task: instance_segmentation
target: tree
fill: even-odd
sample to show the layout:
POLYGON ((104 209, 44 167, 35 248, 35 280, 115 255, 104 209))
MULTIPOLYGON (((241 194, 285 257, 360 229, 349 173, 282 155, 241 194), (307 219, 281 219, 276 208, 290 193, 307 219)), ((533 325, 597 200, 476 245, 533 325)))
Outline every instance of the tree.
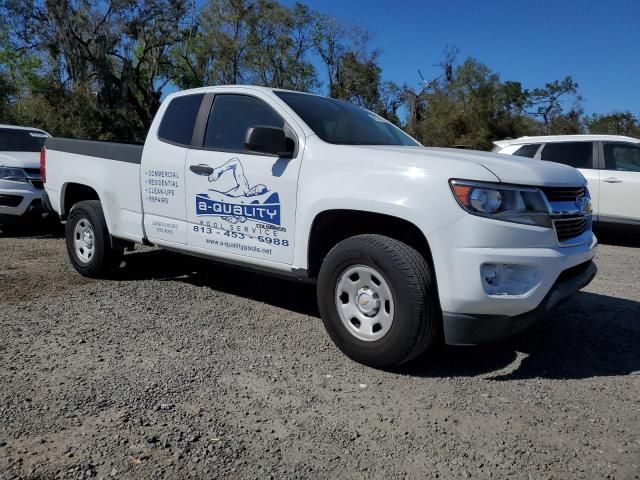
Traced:
POLYGON ((315 69, 307 57, 312 47, 312 11, 298 3, 289 9, 272 0, 259 0, 253 4, 243 0, 211 0, 203 9, 200 22, 190 32, 190 40, 187 46, 179 45, 174 48, 173 56, 176 60, 176 68, 174 72, 174 83, 184 88, 206 85, 216 85, 248 83, 279 88, 299 90, 313 90, 318 84, 315 69))
POLYGON ((417 70, 422 82, 422 87, 419 92, 405 84, 402 90, 402 97, 408 109, 408 115, 406 129, 409 133, 419 138, 422 136, 419 130, 420 123, 423 121, 423 116, 427 109, 427 98, 435 94, 446 95, 450 92, 453 79, 453 67, 459 52, 458 47, 447 45, 444 50, 444 57, 443 61, 435 66, 441 69, 442 73, 436 77, 430 80, 425 79, 421 71, 417 70))
POLYGON ((579 104, 575 104, 568 112, 559 114, 554 116, 549 127, 545 132, 554 135, 566 135, 579 134, 583 133, 583 124, 582 120, 583 114, 583 110, 579 104))
POLYGON ((613 112, 609 114, 594 114, 585 118, 585 125, 589 133, 596 134, 601 134, 622 135, 640 138, 640 119, 633 116, 632 112, 613 112))
MULTIPOLYGON (((95 111, 91 111, 91 121, 97 121, 103 126, 97 129, 98 138, 115 138, 131 141, 142 141, 159 106, 162 93, 169 80, 170 63, 168 57, 169 47, 183 40, 180 24, 187 13, 186 0, 43 0, 7 0, 0 8, 0 14, 9 19, 10 39, 19 51, 27 53, 41 62, 41 84, 31 88, 31 99, 38 98, 54 110, 66 111, 74 105, 81 106, 80 111, 68 113, 78 122, 86 122, 86 109, 96 104, 95 111), (85 99, 81 104, 74 100, 85 99)), ((19 110, 26 115, 25 108, 34 102, 28 101, 19 110)))
MULTIPOLYGON (((577 94, 578 84, 573 80, 571 76, 567 76, 563 80, 546 83, 544 87, 532 89, 527 103, 529 107, 534 108, 530 112, 532 115, 541 118, 544 132, 548 134, 552 133, 554 120, 564 123, 568 121, 575 125, 575 120, 580 114, 580 109, 576 104, 571 110, 568 115, 563 120, 563 110, 562 106, 566 97, 577 94)), ((575 97, 576 103, 580 103, 581 97, 575 97)))
POLYGON ((347 25, 330 16, 320 15, 315 22, 313 39, 315 50, 325 67, 329 96, 348 101, 353 101, 361 105, 373 106, 377 99, 377 88, 380 81, 380 69, 377 63, 377 51, 370 52, 368 47, 369 39, 369 33, 357 27, 347 25))
POLYGON ((530 91, 523 89, 521 82, 511 81, 506 81, 500 85, 497 93, 498 95, 498 100, 506 112, 513 113, 511 112, 521 114, 530 101, 530 91))
POLYGON ((23 97, 28 94, 29 90, 37 86, 40 82, 39 71, 42 65, 38 58, 30 55, 28 51, 18 48, 10 37, 8 25, 3 21, 0 26, 0 119, 8 123, 13 116, 11 107, 17 103, 23 97))
POLYGON ((250 49, 249 60, 251 71, 252 83, 278 88, 282 88, 305 91, 314 89, 318 84, 314 67, 307 57, 312 47, 312 14, 309 8, 297 3, 290 9, 280 5, 276 2, 261 0, 256 4, 255 13, 250 20, 250 49))
POLYGON ((398 126, 401 126, 401 122, 397 112, 402 105, 404 100, 403 89, 395 83, 390 81, 383 81, 379 87, 379 100, 378 105, 375 109, 376 113, 398 126))
POLYGON ((174 89, 227 84, 251 84, 321 93, 366 107, 403 128, 427 145, 491 148, 494 139, 540 134, 594 132, 640 136, 640 119, 625 111, 584 117, 577 83, 570 76, 546 83, 543 87, 528 89, 516 80, 503 81, 499 74, 472 57, 458 63, 459 49, 447 45, 433 77, 427 80, 418 69, 421 84, 416 88, 385 81, 379 60, 380 52, 371 46, 371 34, 358 26, 313 11, 302 3, 285 6, 277 0, 208 0, 203 4, 189 0, 5 0, 0 3, 0 116, 2 120, 42 127, 55 135, 135 142, 142 142, 165 93, 174 89))
POLYGON ((318 15, 313 27, 313 44, 316 52, 326 69, 326 74, 329 92, 333 91, 339 74, 340 66, 340 60, 346 52, 346 47, 347 29, 343 24, 333 17, 328 15, 318 15))
POLYGON ((381 68, 376 64, 375 55, 362 61, 358 59, 355 52, 349 51, 341 56, 339 60, 339 67, 336 72, 336 77, 330 91, 330 96, 336 98, 348 101, 371 110, 375 110, 380 105, 380 80, 381 68))
POLYGON ((420 74, 423 81, 423 89, 418 93, 410 89, 405 92, 405 98, 408 102, 409 118, 408 131, 425 144, 437 146, 457 146, 482 149, 491 149, 493 139, 512 137, 531 133, 536 124, 525 116, 523 109, 529 94, 516 82, 501 82, 498 74, 476 60, 469 58, 459 65, 455 65, 456 47, 449 47, 445 52, 444 61, 437 66, 442 69, 442 74, 431 80, 427 80, 420 74))
POLYGON ((196 62, 191 62, 189 58, 185 58, 186 62, 193 71, 195 85, 226 84, 239 84, 245 81, 247 57, 249 49, 248 19, 252 12, 253 5, 244 0, 221 0, 209 2, 201 13, 201 29, 193 40, 193 50, 196 62))
POLYGON ((382 70, 378 64, 379 51, 369 49, 370 33, 356 26, 344 24, 333 17, 325 15, 318 15, 314 24, 313 44, 317 55, 324 66, 329 96, 354 103, 370 110, 399 125, 398 111, 404 100, 403 90, 395 83, 382 80, 382 70))

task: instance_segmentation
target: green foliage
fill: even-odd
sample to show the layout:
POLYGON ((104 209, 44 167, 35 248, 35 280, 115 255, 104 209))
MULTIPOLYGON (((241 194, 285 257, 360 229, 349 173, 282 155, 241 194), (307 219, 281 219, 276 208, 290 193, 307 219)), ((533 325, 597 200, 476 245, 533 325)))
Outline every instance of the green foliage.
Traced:
POLYGON ((398 126, 401 126, 401 122, 398 113, 399 108, 404 104, 404 94, 402 88, 393 82, 389 81, 385 81, 380 84, 378 90, 379 96, 377 104, 373 110, 384 118, 398 126))
POLYGON ((16 121, 40 125, 56 135, 73 135, 104 139, 110 138, 134 142, 143 140, 160 103, 163 88, 168 82, 167 72, 171 70, 168 53, 171 46, 182 41, 182 33, 179 24, 187 13, 186 0, 78 0, 47 0, 43 2, 31 0, 7 0, 0 8, 0 16, 6 19, 7 35, 0 47, 2 55, 11 57, 6 69, 14 74, 11 81, 10 114, 16 121))
POLYGON ((379 98, 379 89, 381 69, 376 62, 375 57, 363 60, 359 60, 354 52, 346 52, 339 58, 340 66, 337 72, 336 80, 333 84, 330 92, 330 96, 336 98, 345 100, 370 109, 374 109, 378 106, 379 98))
POLYGON ((529 92, 523 89, 521 82, 510 81, 506 81, 500 85, 497 91, 498 101, 505 111, 510 112, 522 113, 524 109, 529 103, 529 92))
POLYGON ((614 112, 612 113, 603 115, 599 114, 593 114, 585 119, 585 125, 589 133, 596 134, 601 134, 622 135, 640 138, 640 118, 635 118, 631 112, 614 112))
POLYGON ((252 84, 298 90, 312 90, 318 85, 316 72, 308 57, 312 44, 312 11, 299 3, 289 9, 272 0, 260 0, 254 3, 243 0, 211 0, 201 13, 199 23, 191 26, 185 43, 172 48, 172 56, 176 63, 172 79, 176 85, 185 88, 207 85, 236 84, 252 84))
POLYGON ((528 91, 518 81, 502 81, 499 74, 473 58, 458 64, 456 47, 446 47, 440 73, 434 80, 425 80, 421 91, 384 80, 379 63, 379 51, 372 48, 370 34, 360 27, 314 11, 300 2, 288 7, 275 0, 209 0, 199 7, 190 0, 5 0, 0 3, 0 121, 39 126, 58 136, 141 143, 166 90, 174 88, 193 88, 205 85, 250 84, 322 93, 366 107, 402 127, 426 145, 455 146, 490 149, 495 139, 550 133, 612 133, 640 136, 640 120, 628 112, 584 117, 577 83, 569 76, 528 91))
POLYGON ((445 147, 456 146, 480 149, 490 149, 494 139, 519 136, 534 133, 535 123, 523 114, 523 109, 528 101, 528 96, 517 82, 501 82, 498 74, 494 73, 485 65, 473 59, 468 59, 447 73, 451 64, 444 65, 444 80, 440 79, 431 83, 429 88, 419 94, 413 93, 413 97, 419 97, 418 102, 414 101, 416 111, 413 116, 413 123, 407 126, 408 130, 425 144, 445 147))
MULTIPOLYGON (((568 96, 577 95, 578 84, 573 81, 572 77, 568 76, 562 80, 546 83, 543 88, 536 88, 529 93, 529 97, 527 105, 534 108, 532 114, 542 119, 542 126, 545 134, 551 134, 555 133, 559 134, 580 133, 580 124, 579 119, 582 113, 578 104, 576 103, 568 114, 564 114, 562 106, 563 100, 568 96)), ((575 101, 579 102, 581 100, 578 96, 575 101)))

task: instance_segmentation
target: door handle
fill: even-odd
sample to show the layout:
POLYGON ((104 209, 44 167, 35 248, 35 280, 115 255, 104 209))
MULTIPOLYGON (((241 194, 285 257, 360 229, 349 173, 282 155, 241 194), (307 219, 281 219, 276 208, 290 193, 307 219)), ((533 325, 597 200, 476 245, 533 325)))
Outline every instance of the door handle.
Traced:
POLYGON ((189 167, 192 172, 202 176, 208 176, 212 174, 214 169, 213 168, 206 165, 193 165, 189 167))
POLYGON ((614 177, 610 177, 602 180, 605 182, 610 183, 622 183, 622 180, 619 179, 614 177))

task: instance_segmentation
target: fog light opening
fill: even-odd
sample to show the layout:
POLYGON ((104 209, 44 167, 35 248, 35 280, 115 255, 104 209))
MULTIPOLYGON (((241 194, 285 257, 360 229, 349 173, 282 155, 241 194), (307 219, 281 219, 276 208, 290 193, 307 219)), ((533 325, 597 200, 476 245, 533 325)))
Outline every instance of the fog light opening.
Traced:
POLYGON ((487 294, 492 295, 506 296, 511 295, 513 296, 524 295, 531 291, 539 282, 539 274, 537 268, 532 266, 526 265, 502 264, 487 263, 482 265, 480 269, 481 281, 484 289, 487 294))

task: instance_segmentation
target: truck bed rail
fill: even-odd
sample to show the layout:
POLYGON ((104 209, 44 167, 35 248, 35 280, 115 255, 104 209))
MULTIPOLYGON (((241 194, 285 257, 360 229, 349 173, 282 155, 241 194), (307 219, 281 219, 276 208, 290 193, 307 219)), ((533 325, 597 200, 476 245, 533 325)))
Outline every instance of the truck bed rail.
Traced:
POLYGON ((46 149, 75 154, 95 157, 136 164, 140 164, 143 151, 143 145, 130 144, 96 141, 81 140, 53 137, 55 138, 48 138, 45 145, 46 149))

